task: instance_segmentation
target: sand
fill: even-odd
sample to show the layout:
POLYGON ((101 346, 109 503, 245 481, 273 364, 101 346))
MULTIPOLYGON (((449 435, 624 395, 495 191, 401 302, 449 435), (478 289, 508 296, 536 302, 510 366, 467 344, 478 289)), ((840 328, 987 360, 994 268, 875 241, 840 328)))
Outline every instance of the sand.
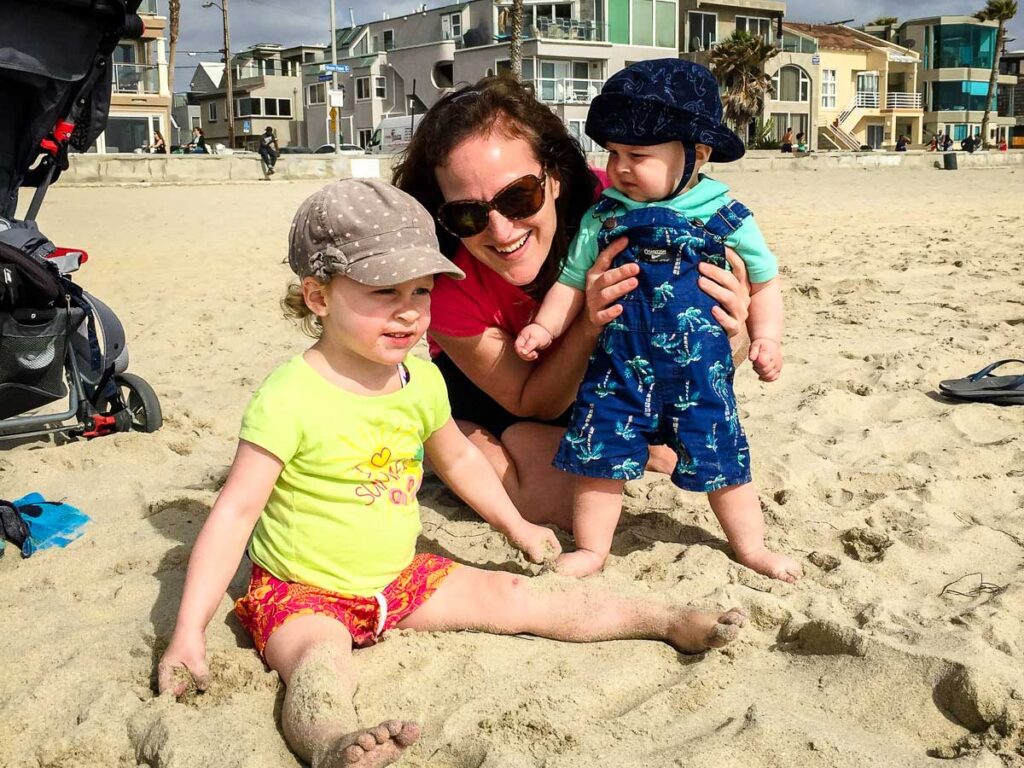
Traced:
MULTIPOLYGON (((576 645, 519 637, 399 632, 356 656, 358 716, 367 726, 392 717, 417 720, 424 730, 403 766, 924 766, 954 757, 961 766, 1024 766, 1024 408, 950 403, 934 394, 939 380, 972 372, 999 358, 1024 356, 1024 216, 1020 170, 898 170, 722 175, 754 211, 783 265, 787 311, 786 367, 778 384, 761 385, 747 366, 736 383, 772 544, 799 557, 808 575, 795 587, 769 581, 730 561, 721 531, 701 496, 678 492, 660 475, 633 482, 608 569, 598 579, 612 587, 708 607, 740 604, 752 611, 753 623, 734 646, 699 657, 683 657, 661 643, 637 641, 576 645)), ((248 577, 243 565, 208 629, 211 689, 178 702, 154 695, 154 666, 172 629, 189 549, 232 459, 239 419, 250 393, 270 370, 304 347, 304 338, 279 315, 287 225, 296 206, 318 183, 317 182, 157 187, 53 188, 41 215, 42 229, 59 244, 84 246, 92 255, 79 281, 117 311, 127 327, 133 370, 153 383, 162 400, 166 424, 157 434, 122 434, 74 444, 26 443, 0 452, 0 497, 36 491, 77 505, 94 518, 80 541, 22 561, 10 547, 0 567, 0 763, 12 767, 148 766, 297 766, 276 725, 283 689, 263 665, 229 609, 248 577)), ((528 564, 434 482, 424 488, 424 548, 474 563, 534 572, 528 564)))

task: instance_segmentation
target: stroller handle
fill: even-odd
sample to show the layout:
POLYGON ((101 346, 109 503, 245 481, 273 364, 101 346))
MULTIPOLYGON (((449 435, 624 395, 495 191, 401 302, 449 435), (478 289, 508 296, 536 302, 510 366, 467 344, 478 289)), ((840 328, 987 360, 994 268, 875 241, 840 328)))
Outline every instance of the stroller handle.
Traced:
POLYGON ((137 14, 127 14, 125 18, 125 25, 121 35, 122 39, 140 39, 145 32, 145 25, 143 19, 137 14))

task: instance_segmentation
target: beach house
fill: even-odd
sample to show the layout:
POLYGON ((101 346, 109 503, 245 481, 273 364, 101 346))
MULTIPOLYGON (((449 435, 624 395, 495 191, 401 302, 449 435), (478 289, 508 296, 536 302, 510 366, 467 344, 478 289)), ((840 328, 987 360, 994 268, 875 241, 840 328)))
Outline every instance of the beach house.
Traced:
POLYGON ((781 52, 765 62, 765 72, 773 79, 773 91, 766 99, 762 116, 740 131, 745 141, 753 140, 759 120, 772 125, 769 138, 779 141, 787 130, 808 135, 810 149, 817 148, 816 133, 813 128, 818 122, 819 103, 817 96, 819 85, 818 43, 814 38, 791 29, 786 31, 783 21, 786 11, 786 3, 779 0, 739 0, 716 2, 704 0, 680 0, 680 56, 707 66, 714 46, 739 31, 760 37, 779 48, 781 52))
MULTIPOLYGON (((899 28, 899 39, 902 45, 921 52, 920 88, 924 102, 924 130, 926 135, 948 133, 955 141, 980 134, 995 49, 998 23, 994 21, 981 22, 972 16, 937 16, 905 21, 899 28)), ((992 95, 991 104, 993 108, 987 140, 994 143, 1008 135, 1015 122, 1013 115, 996 114, 999 90, 1017 87, 1017 75, 998 74, 997 93, 992 95)))
MULTIPOLYGON (((508 69, 511 29, 511 2, 499 0, 470 0, 427 10, 425 4, 412 13, 337 29, 338 63, 347 71, 338 75, 342 104, 333 108, 344 141, 369 146, 383 118, 422 113, 452 88, 508 69)), ((589 150, 592 146, 583 131, 589 105, 609 76, 634 61, 677 56, 679 48, 677 21, 679 12, 677 0, 526 0, 524 5, 522 79, 533 84, 538 98, 550 106, 589 150)), ((329 140, 331 124, 328 112, 325 122, 310 118, 310 145, 329 140)), ((322 67, 307 67, 307 84, 327 70, 322 67)), ((307 89, 320 99, 320 88, 307 89)))
POLYGON ((109 117, 104 131, 95 142, 93 148, 100 153, 132 152, 148 147, 156 130, 168 137, 171 126, 171 96, 168 83, 165 43, 166 17, 159 15, 156 0, 143 0, 138 11, 144 21, 145 29, 140 39, 120 40, 112 55, 112 81, 109 117))
MULTIPOLYGON (((299 45, 286 48, 278 44, 261 43, 249 47, 232 57, 234 124, 234 149, 255 149, 260 135, 268 125, 274 129, 280 146, 308 143, 304 119, 303 66, 324 60, 325 45, 299 45)), ((227 115, 226 79, 223 70, 198 69, 193 79, 193 89, 200 88, 201 92, 194 92, 194 99, 200 108, 201 127, 208 143, 230 145, 227 115), (213 89, 200 81, 215 72, 220 75, 213 89)))
POLYGON ((900 134, 908 137, 912 144, 921 144, 924 118, 923 99, 919 91, 920 55, 915 51, 890 41, 841 24, 809 24, 785 22, 783 28, 787 32, 817 39, 820 74, 819 108, 816 132, 822 149, 855 150, 865 146, 874 149, 893 149, 900 134))

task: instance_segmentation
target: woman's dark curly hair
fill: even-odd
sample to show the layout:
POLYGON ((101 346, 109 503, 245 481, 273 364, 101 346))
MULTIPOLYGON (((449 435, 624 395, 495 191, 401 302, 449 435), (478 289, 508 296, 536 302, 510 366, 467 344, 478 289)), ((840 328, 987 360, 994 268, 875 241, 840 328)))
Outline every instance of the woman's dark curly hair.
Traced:
MULTIPOLYGON (((586 210, 593 204, 598 182, 578 141, 568 133, 564 124, 547 106, 537 100, 530 89, 511 77, 491 76, 447 94, 423 115, 410 143, 394 168, 393 183, 414 197, 434 215, 445 201, 435 176, 435 168, 446 164, 453 149, 468 138, 498 130, 513 138, 525 139, 545 168, 556 175, 561 185, 556 207, 557 226, 549 255, 534 281, 522 289, 535 298, 541 297, 554 282, 564 264, 570 243, 586 210)), ((442 252, 450 257, 460 241, 435 222, 436 229, 442 252)))

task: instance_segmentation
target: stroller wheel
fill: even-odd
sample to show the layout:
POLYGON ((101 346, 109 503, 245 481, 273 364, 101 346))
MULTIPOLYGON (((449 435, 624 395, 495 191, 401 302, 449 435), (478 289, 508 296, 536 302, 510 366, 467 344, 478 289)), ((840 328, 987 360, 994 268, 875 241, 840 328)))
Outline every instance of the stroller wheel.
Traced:
POLYGON ((150 433, 157 431, 162 425, 162 412, 158 398, 152 387, 141 377, 131 373, 124 373, 114 376, 114 382, 118 387, 131 419, 129 430, 150 433))

